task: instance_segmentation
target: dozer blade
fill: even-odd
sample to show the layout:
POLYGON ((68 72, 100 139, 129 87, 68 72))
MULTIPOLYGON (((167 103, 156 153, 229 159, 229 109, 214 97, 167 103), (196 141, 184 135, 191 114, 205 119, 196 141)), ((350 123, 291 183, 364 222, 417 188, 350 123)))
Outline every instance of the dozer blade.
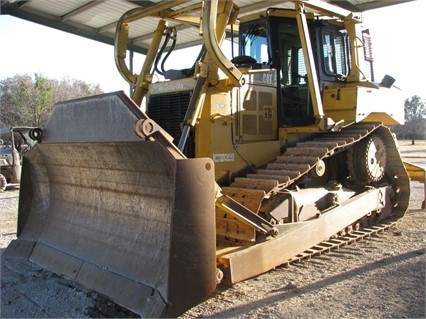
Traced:
POLYGON ((158 137, 141 138, 134 132, 135 122, 147 117, 123 92, 117 92, 58 104, 43 133, 42 140, 24 158, 18 217, 18 239, 10 244, 4 255, 23 257, 106 295, 119 304, 145 317, 176 316, 197 304, 212 293, 216 286, 214 176, 213 162, 209 159, 186 159, 157 131, 158 137))

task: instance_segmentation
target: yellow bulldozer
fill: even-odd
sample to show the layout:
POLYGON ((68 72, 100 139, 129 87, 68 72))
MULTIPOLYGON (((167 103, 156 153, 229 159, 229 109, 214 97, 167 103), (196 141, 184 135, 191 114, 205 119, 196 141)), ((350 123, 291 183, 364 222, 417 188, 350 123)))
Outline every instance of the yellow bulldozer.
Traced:
POLYGON ((259 275, 314 250, 310 247, 331 247, 339 244, 339 238, 362 235, 366 227, 379 229, 400 219, 406 211, 410 195, 409 177, 400 156, 396 140, 388 126, 403 122, 403 100, 390 75, 377 82, 374 77, 370 34, 361 27, 361 15, 323 1, 288 1, 286 8, 278 7, 259 12, 254 7, 243 15, 233 1, 201 1, 163 1, 149 8, 136 8, 125 13, 118 22, 115 43, 115 60, 120 73, 132 86, 131 98, 121 91, 57 104, 37 144, 24 156, 19 206, 17 239, 10 244, 4 255, 23 257, 96 290, 144 317, 178 316, 211 295, 220 281, 231 284, 259 275), (133 74, 126 64, 126 53, 132 22, 143 19, 159 20, 140 74, 133 74), (167 70, 163 59, 170 55, 177 37, 185 26, 198 28, 203 45, 192 68, 167 70), (239 51, 231 57, 223 51, 222 44, 228 38, 239 51))

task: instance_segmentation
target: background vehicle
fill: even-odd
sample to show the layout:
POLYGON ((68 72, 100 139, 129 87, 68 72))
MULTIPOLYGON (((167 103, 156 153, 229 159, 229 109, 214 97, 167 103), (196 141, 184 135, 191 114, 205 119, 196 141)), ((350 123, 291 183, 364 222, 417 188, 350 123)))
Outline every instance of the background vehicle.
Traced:
POLYGON ((38 130, 32 127, 9 127, 9 128, 0 128, 0 191, 4 191, 6 188, 8 183, 20 183, 21 173, 21 161, 22 155, 28 151, 36 142, 41 131, 38 130), (37 138, 34 141, 30 136, 37 138))
POLYGON ((22 256, 108 295, 115 301, 146 317, 177 316, 210 295, 220 280, 232 284, 272 269, 315 245, 338 245, 330 239, 335 236, 356 235, 364 225, 379 225, 382 220, 394 221, 404 215, 409 199, 409 178, 400 157, 394 137, 387 126, 403 121, 402 100, 389 75, 379 83, 374 80, 369 35, 361 30, 359 15, 321 1, 294 2, 294 9, 270 9, 241 16, 238 24, 239 10, 231 1, 207 1, 202 3, 166 2, 147 9, 136 8, 124 14, 117 23, 116 62, 120 72, 133 86, 132 99, 120 92, 58 103, 38 144, 24 158, 18 222, 18 240, 11 243, 6 254, 22 256), (165 21, 200 27, 204 47, 192 69, 164 70, 161 56, 168 45, 161 45, 163 36, 174 42, 178 32, 165 21), (135 75, 124 64, 130 23, 139 19, 159 19, 140 75, 135 75), (220 49, 220 44, 228 33, 236 42, 238 30, 239 55, 229 60, 220 49), (158 68, 167 80, 153 83, 152 70, 158 68), (147 115, 138 107, 145 98, 147 115))

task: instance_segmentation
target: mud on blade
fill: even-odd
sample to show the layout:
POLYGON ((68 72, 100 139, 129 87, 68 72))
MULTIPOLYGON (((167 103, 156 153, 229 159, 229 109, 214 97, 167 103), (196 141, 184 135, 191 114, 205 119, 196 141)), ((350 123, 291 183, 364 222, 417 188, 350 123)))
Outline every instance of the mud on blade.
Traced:
POLYGON ((216 285, 214 192, 214 163, 208 159, 185 159, 159 131, 155 133, 158 138, 141 138, 134 133, 135 122, 146 117, 133 102, 121 92, 58 103, 43 133, 42 141, 27 154, 24 159, 18 218, 18 238, 6 250, 5 255, 27 258, 55 272, 60 273, 108 296, 116 302, 146 317, 177 316, 211 294, 216 285))

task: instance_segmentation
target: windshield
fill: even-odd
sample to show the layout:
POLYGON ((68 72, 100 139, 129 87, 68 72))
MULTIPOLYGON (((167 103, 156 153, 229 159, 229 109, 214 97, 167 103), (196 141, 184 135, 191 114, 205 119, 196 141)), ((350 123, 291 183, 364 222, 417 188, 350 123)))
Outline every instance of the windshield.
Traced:
POLYGON ((268 64, 269 62, 268 46, 267 39, 266 24, 258 21, 242 26, 241 35, 241 55, 249 56, 255 59, 257 63, 264 64, 268 64))
POLYGON ((347 36, 345 31, 339 30, 335 30, 331 29, 329 30, 324 30, 322 33, 323 59, 323 63, 324 69, 325 74, 332 76, 339 77, 343 79, 347 76, 348 70, 348 51, 347 36))

